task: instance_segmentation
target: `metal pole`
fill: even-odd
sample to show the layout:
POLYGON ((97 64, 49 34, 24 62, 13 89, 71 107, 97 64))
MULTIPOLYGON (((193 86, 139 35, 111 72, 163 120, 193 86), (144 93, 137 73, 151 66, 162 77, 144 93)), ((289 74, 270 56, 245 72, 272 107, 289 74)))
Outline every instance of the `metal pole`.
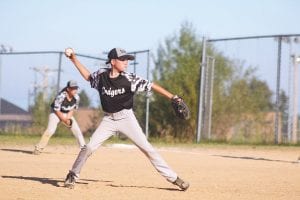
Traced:
POLYGON ((279 37, 278 40, 278 47, 277 64, 277 75, 276 92, 276 107, 275 124, 275 128, 274 132, 275 140, 275 144, 278 144, 279 142, 279 115, 280 109, 279 111, 280 105, 280 82, 281 64, 281 51, 282 41, 282 37, 279 37))
POLYGON ((61 74, 61 70, 62 56, 62 52, 60 52, 59 55, 58 71, 57 86, 56 93, 58 93, 60 89, 60 84, 61 74))
MULTIPOLYGON (((10 53, 6 52, 0 52, 0 54, 7 55, 21 55, 26 54, 24 55, 35 54, 57 54, 61 53, 64 54, 64 52, 58 51, 35 51, 31 52, 8 52, 10 53)), ((76 53, 76 56, 81 57, 89 58, 93 59, 98 60, 106 61, 106 59, 92 56, 81 54, 76 53)))
MULTIPOLYGON (((146 97, 146 119, 145 130, 146 138, 150 137, 149 136, 149 92, 147 92, 146 97)), ((147 80, 149 80, 149 70, 150 66, 149 55, 149 49, 147 52, 147 80)))
POLYGON ((291 97, 292 97, 292 76, 293 60, 291 52, 291 45, 290 43, 289 50, 289 55, 291 55, 291 58, 289 59, 288 72, 288 116, 287 133, 287 141, 285 141, 289 143, 291 142, 292 124, 292 117, 293 109, 291 97))
POLYGON ((199 143, 201 138, 202 120, 203 99, 204 81, 204 77, 206 62, 206 39, 207 38, 203 37, 202 44, 202 59, 199 72, 200 72, 200 77, 201 77, 199 81, 199 86, 198 103, 198 108, 197 125, 197 134, 196 132, 197 137, 196 142, 199 143))
POLYGON ((2 104, 1 105, 2 101, 2 94, 1 91, 2 93, 1 87, 2 89, 2 81, 1 83, 2 77, 2 72, 1 74, 2 70, 2 57, 0 54, 0 116, 2 112, 1 110, 2 104))
POLYGON ((2 56, 1 54, 11 54, 13 52, 13 48, 10 46, 6 46, 8 45, 1 44, 0 46, 0 116, 2 112, 1 107, 3 106, 1 105, 2 101, 2 81, 1 83, 2 77, 2 56))
POLYGON ((213 97, 213 93, 214 77, 214 71, 215 63, 215 59, 212 59, 211 71, 210 84, 210 97, 209 104, 210 102, 209 107, 209 112, 208 129, 208 138, 210 141, 211 137, 211 125, 212 111, 213 97))
POLYGON ((134 53, 134 64, 133 62, 134 66, 134 74, 136 74, 136 63, 137 65, 136 60, 136 53, 134 53))
POLYGON ((273 38, 286 37, 284 38, 289 37, 299 37, 300 35, 300 34, 286 34, 282 35, 283 34, 279 35, 258 35, 254 36, 240 37, 224 38, 212 39, 206 40, 209 42, 215 42, 224 41, 241 40, 256 39, 269 38, 273 38))
POLYGON ((296 56, 298 55, 293 55, 293 64, 294 68, 293 72, 294 76, 293 83, 293 115, 292 132, 292 143, 296 144, 297 142, 297 125, 298 111, 297 113, 298 107, 298 69, 299 57, 296 56))

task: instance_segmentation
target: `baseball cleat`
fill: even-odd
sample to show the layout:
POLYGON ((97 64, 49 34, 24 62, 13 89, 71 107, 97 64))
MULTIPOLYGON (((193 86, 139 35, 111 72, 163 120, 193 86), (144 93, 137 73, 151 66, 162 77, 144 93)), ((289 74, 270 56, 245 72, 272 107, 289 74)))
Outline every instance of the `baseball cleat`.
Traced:
POLYGON ((37 147, 36 146, 32 153, 34 155, 38 155, 42 153, 42 150, 37 147))
POLYGON ((76 174, 71 171, 70 170, 68 174, 67 175, 67 176, 65 180, 65 184, 64 182, 65 187, 70 188, 68 189, 73 189, 75 185, 76 179, 76 174))
POLYGON ((185 180, 180 179, 182 178, 177 177, 177 179, 172 183, 177 186, 182 190, 184 191, 188 189, 189 187, 189 183, 184 181, 185 180))

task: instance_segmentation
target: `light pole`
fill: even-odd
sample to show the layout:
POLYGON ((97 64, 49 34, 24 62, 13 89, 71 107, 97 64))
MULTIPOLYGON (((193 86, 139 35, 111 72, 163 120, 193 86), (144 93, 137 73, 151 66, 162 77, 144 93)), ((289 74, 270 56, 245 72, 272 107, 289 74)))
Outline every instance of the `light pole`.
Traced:
POLYGON ((290 45, 290 48, 289 53, 291 57, 289 66, 288 89, 288 112, 287 133, 287 142, 290 142, 295 143, 296 140, 297 142, 297 138, 295 137, 295 133, 297 136, 297 125, 298 97, 297 98, 298 92, 298 66, 300 62, 299 61, 299 55, 292 54, 292 44, 297 44, 300 42, 300 38, 298 37, 294 37, 296 38, 288 38, 290 39, 285 41, 290 45))
POLYGON ((298 65, 300 62, 300 57, 296 55, 292 55, 293 63, 293 69, 294 67, 293 74, 294 75, 293 82, 293 96, 292 103, 293 107, 292 124, 292 143, 296 144, 297 142, 297 125, 298 111, 297 113, 298 107, 298 65))
POLYGON ((197 123, 196 138, 196 142, 199 143, 201 139, 201 133, 203 125, 202 116, 203 106, 204 94, 203 96, 204 86, 204 73, 206 69, 206 48, 207 38, 205 37, 203 37, 202 42, 202 55, 200 67, 200 79, 199 83, 198 102, 198 110, 197 123))
MULTIPOLYGON (((0 44, 0 53, 8 53, 13 51, 13 48, 12 47, 8 45, 0 44)), ((1 110, 2 104, 1 106, 2 100, 1 90, 2 84, 1 85, 2 76, 2 72, 1 74, 2 70, 1 68, 2 64, 1 55, 0 56, 0 116, 2 112, 1 110)))

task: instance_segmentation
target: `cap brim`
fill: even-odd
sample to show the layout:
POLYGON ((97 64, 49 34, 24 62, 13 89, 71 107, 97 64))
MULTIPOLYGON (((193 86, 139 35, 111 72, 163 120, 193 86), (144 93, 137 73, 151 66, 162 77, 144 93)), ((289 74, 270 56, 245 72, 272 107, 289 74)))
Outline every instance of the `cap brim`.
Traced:
MULTIPOLYGON (((128 54, 121 56, 117 58, 114 59, 123 58, 129 60, 134 60, 135 58, 135 57, 129 54, 128 54)), ((112 61, 111 60, 110 58, 107 62, 106 60, 106 64, 108 64, 112 61)))
POLYGON ((127 54, 120 57, 121 58, 126 58, 128 60, 134 60, 136 58, 134 56, 127 54))

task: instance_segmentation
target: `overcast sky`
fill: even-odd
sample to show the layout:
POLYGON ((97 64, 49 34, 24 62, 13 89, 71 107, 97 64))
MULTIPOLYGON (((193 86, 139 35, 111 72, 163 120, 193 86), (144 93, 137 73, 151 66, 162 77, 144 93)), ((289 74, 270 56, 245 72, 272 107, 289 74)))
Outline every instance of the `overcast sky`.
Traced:
MULTIPOLYGON (((61 51, 70 46, 80 53, 98 56, 114 47, 122 47, 129 51, 149 49, 155 51, 160 43, 166 38, 177 32, 185 21, 192 23, 199 37, 206 36, 210 38, 221 38, 243 36, 300 33, 299 21, 300 17, 300 1, 296 0, 250 0, 246 1, 238 0, 147 0, 116 0, 112 1, 96 0, 0 0, 0 44, 13 47, 14 51, 28 51, 51 50, 61 51)), ((15 89, 7 86, 7 74, 16 74, 16 68, 2 69, 1 86, 1 95, 12 102, 21 97, 13 95, 15 89)), ((26 107, 27 97, 21 102, 21 107, 26 107)), ((27 96, 28 86, 24 82, 23 87, 27 96)), ((3 58, 1 63, 6 66, 8 62, 3 58)))

